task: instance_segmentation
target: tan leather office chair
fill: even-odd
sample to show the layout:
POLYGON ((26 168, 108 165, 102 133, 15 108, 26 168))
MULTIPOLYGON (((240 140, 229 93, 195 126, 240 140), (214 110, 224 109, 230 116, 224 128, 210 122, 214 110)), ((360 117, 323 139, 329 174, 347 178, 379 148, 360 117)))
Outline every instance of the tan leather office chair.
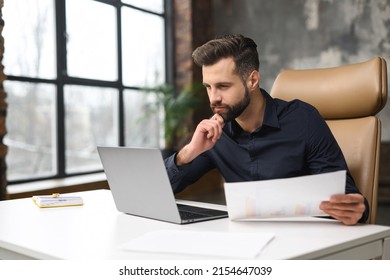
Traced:
POLYGON ((368 61, 360 63, 331 68, 300 70, 286 70, 281 72, 276 79, 271 92, 271 96, 285 100, 300 99, 315 106, 326 121, 334 135, 345 157, 352 176, 361 192, 367 199, 370 205, 370 216, 367 223, 375 223, 376 218, 378 185, 381 124, 376 115, 386 104, 388 91, 387 84, 387 74, 386 61, 382 58, 376 57, 368 61))

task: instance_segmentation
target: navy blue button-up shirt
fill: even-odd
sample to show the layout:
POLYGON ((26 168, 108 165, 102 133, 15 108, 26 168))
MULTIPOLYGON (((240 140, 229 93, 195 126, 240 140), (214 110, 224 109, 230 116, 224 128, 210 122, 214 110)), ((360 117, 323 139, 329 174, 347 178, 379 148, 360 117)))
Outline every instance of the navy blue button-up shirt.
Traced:
MULTIPOLYGON (((265 111, 262 126, 252 133, 246 133, 234 120, 225 124, 222 135, 213 148, 200 155, 189 164, 182 166, 175 166, 175 154, 165 160, 168 175, 174 191, 178 192, 194 182, 211 169, 217 168, 227 182, 237 182, 269 179, 284 178, 342 170, 347 170, 346 193, 360 193, 348 170, 346 162, 340 148, 326 123, 314 107, 299 100, 288 102, 273 98, 266 92, 262 90, 266 103, 265 111)), ((361 220, 365 221, 368 216, 368 204, 366 200, 366 211, 361 220)))

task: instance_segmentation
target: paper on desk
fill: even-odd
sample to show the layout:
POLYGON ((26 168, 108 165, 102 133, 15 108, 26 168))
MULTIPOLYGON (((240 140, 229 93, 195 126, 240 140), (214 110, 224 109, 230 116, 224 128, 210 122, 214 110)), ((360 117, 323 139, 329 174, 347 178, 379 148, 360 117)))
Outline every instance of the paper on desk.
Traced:
POLYGON ((266 180, 235 183, 225 183, 224 187, 229 218, 232 220, 238 220, 242 219, 249 220, 256 220, 266 218, 293 217, 304 216, 318 216, 325 215, 319 208, 321 201, 329 200, 330 196, 334 194, 341 194, 345 193, 346 177, 346 170, 333 172, 283 179, 266 180))
POLYGON ((122 249, 136 251, 160 253, 173 253, 221 257, 244 258, 255 258, 267 244, 271 241, 274 236, 272 233, 259 232, 253 233, 221 232, 187 231, 160 230, 149 232, 124 244, 122 249))

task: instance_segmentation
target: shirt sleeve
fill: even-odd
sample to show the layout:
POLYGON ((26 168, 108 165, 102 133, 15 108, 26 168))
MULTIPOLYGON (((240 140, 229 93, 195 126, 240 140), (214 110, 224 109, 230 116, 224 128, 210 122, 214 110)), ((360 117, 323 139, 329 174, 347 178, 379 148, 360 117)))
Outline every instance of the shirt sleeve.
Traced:
POLYGON ((170 182, 174 193, 177 193, 183 190, 188 186, 194 183, 204 175, 208 171, 214 168, 214 166, 208 157, 206 152, 200 155, 190 163, 185 165, 179 166, 176 165, 176 159, 177 153, 176 153, 165 159, 165 165, 170 182))
MULTIPOLYGON (((347 170, 346 191, 347 194, 352 193, 361 193, 357 187, 351 175, 343 154, 329 127, 316 109, 314 109, 308 121, 307 153, 308 167, 311 173, 314 174, 329 172, 340 170, 347 170)), ((367 220, 369 213, 369 205, 367 200, 365 197, 365 204, 366 208, 359 222, 364 222, 367 220)))

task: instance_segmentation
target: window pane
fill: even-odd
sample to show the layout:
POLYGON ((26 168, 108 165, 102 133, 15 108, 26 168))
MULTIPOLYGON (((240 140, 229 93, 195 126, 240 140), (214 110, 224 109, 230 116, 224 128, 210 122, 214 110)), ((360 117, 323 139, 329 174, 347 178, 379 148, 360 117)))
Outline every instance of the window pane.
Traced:
POLYGON ((122 23, 123 77, 124 84, 128 86, 146 86, 150 87, 162 84, 165 80, 165 58, 164 35, 164 22, 162 17, 142 12, 129 8, 122 8, 122 23))
POLYGON ((164 1, 162 0, 122 0, 122 2, 128 4, 141 8, 152 11, 158 13, 163 13, 164 11, 164 1))
POLYGON ((55 85, 21 82, 5 81, 4 84, 7 95, 8 108, 7 115, 7 133, 5 139, 5 143, 9 149, 7 157, 7 176, 10 181, 15 180, 55 175, 56 169, 55 111, 56 111, 55 89, 55 85))
POLYGON ((67 22, 66 20, 68 37, 67 46, 67 54, 68 76, 97 79, 113 81, 118 79, 117 64, 117 42, 116 11, 113 6, 90 0, 66 0, 67 22))
POLYGON ((97 170, 102 168, 100 160, 98 156, 96 146, 99 145, 118 145, 118 110, 117 106, 118 102, 118 89, 69 85, 64 87, 66 136, 66 173, 74 173, 97 170))
POLYGON ((163 116, 163 112, 162 108, 153 107, 153 102, 154 98, 153 94, 146 94, 143 92, 132 90, 124 90, 125 116, 125 142, 126 146, 151 147, 160 148, 164 146, 163 132, 161 122, 163 116))
POLYGON ((53 0, 14 0, 10 1, 4 1, 3 16, 5 22, 3 32, 5 52, 3 61, 5 74, 10 75, 52 79, 56 77, 56 59, 54 9, 53 0))

